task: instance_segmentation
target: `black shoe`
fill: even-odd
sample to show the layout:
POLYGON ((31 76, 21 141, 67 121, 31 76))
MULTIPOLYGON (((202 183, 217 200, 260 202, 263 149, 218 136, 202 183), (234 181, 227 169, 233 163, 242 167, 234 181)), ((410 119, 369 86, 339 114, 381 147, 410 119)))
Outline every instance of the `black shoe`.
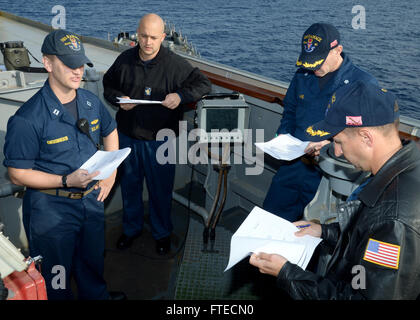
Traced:
POLYGON ((127 300, 127 295, 126 297, 125 293, 121 292, 116 292, 116 291, 114 292, 109 292, 109 300, 127 300))
POLYGON ((123 250, 128 248, 132 246, 133 241, 141 235, 141 232, 133 236, 128 236, 123 233, 118 240, 116 246, 118 249, 123 250))
POLYGON ((170 236, 164 238, 156 240, 156 251, 159 255, 163 255, 168 253, 170 251, 171 243, 170 236))

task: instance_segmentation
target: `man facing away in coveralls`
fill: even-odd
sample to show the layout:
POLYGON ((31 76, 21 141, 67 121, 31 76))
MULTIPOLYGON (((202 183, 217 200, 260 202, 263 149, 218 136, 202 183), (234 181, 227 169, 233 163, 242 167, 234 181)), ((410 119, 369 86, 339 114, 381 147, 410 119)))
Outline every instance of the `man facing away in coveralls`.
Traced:
POLYGON ((9 176, 12 182, 26 187, 23 203, 23 221, 29 244, 30 256, 43 256, 42 273, 46 284, 48 299, 69 299, 73 297, 70 285, 70 279, 73 275, 77 285, 79 299, 116 299, 125 297, 120 293, 108 293, 103 275, 104 269, 104 203, 115 181, 116 171, 108 178, 98 182, 94 180, 99 172, 90 173, 78 168, 96 152, 101 136, 106 151, 118 150, 119 144, 115 121, 94 93, 79 88, 84 71, 84 64, 93 65, 86 56, 83 45, 77 35, 64 30, 55 30, 45 37, 42 47, 44 68, 48 71, 48 79, 40 90, 17 110, 14 116, 9 119, 4 149, 4 164, 8 169, 9 176), (90 137, 79 130, 77 124, 78 119, 87 119, 90 137), (65 276, 65 284, 60 278, 65 276))
MULTIPOLYGON (((305 131, 308 126, 323 119, 328 102, 332 95, 339 87, 351 84, 355 81, 360 80, 377 84, 376 80, 368 73, 355 66, 343 51, 338 30, 330 24, 324 23, 314 23, 303 33, 301 44, 301 53, 296 63, 299 68, 292 79, 284 100, 284 111, 280 126, 276 134, 289 134, 305 142, 305 131)), ((268 211, 292 222, 300 219, 306 206, 314 197, 321 179, 321 173, 318 167, 314 165, 312 156, 319 155, 319 150, 330 141, 325 140, 320 142, 311 142, 305 151, 308 155, 289 162, 283 162, 274 176, 262 207, 268 211)))
POLYGON ((165 141, 156 141, 156 134, 162 129, 171 129, 178 135, 179 125, 182 115, 182 105, 197 101, 211 90, 211 83, 198 69, 193 67, 184 59, 161 45, 165 37, 163 19, 155 14, 147 14, 140 20, 138 28, 138 45, 123 52, 105 74, 103 80, 105 98, 112 104, 119 107, 116 118, 121 148, 130 147, 132 151, 121 167, 121 187, 123 202, 123 233, 117 242, 117 248, 122 249, 130 248, 134 239, 141 235, 144 226, 143 183, 145 178, 149 196, 149 213, 152 235, 156 242, 156 250, 158 254, 165 254, 170 251, 171 235, 173 228, 171 217, 172 197, 175 174, 175 162, 162 164, 158 161, 156 152, 165 141), (117 96, 134 99, 162 101, 162 104, 146 104, 118 103, 117 96))

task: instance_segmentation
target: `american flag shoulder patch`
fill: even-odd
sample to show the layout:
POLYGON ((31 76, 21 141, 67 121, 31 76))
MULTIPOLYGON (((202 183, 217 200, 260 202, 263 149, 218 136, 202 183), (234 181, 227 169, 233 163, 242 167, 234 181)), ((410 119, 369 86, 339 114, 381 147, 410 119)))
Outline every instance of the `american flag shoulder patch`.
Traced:
POLYGON ((398 269, 399 265, 400 247, 401 246, 379 241, 371 238, 370 238, 367 245, 363 259, 372 263, 387 267, 389 268, 398 269))

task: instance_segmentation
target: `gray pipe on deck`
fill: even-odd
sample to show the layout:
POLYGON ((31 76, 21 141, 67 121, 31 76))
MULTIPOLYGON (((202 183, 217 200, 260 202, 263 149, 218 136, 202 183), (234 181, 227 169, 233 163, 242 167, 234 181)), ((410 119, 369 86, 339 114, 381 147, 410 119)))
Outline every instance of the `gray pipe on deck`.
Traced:
POLYGON ((208 213, 206 209, 198 205, 191 201, 190 201, 185 197, 175 192, 173 192, 172 195, 173 199, 180 203, 181 204, 187 207, 189 206, 191 210, 192 210, 203 218, 205 224, 208 218, 208 213))

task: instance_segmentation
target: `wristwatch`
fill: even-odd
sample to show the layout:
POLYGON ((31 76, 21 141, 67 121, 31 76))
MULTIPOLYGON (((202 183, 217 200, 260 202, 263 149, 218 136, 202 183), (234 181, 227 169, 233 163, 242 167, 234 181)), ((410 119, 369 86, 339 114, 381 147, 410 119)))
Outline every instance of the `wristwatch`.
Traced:
POLYGON ((67 185, 67 175, 63 175, 62 178, 62 184, 64 188, 65 188, 69 187, 67 185))

